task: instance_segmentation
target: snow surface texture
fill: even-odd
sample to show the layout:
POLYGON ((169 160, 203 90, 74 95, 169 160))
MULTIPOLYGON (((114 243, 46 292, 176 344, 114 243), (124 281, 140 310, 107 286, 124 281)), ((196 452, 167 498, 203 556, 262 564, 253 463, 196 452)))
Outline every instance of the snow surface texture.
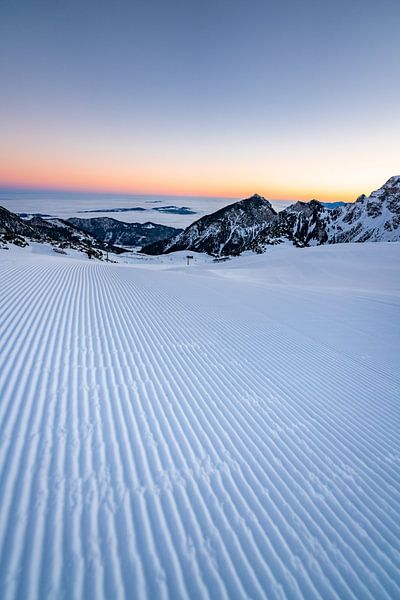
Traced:
POLYGON ((0 251, 0 595, 1 599, 236 598, 400 598, 399 352, 400 244, 365 244, 306 248, 275 247, 264 256, 246 256, 220 264, 205 262, 192 266, 111 265, 43 251, 39 245, 0 251))

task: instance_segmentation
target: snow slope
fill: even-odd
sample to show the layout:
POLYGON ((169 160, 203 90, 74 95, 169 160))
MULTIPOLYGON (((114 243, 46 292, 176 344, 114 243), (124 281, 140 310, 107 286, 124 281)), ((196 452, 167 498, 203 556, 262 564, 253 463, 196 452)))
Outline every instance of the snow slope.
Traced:
POLYGON ((219 265, 203 261, 186 268, 178 263, 115 265, 56 255, 37 247, 0 251, 0 595, 1 599, 204 598, 398 598, 400 594, 400 532, 399 363, 400 244, 363 244, 296 249, 278 246, 263 256, 245 256, 219 265))

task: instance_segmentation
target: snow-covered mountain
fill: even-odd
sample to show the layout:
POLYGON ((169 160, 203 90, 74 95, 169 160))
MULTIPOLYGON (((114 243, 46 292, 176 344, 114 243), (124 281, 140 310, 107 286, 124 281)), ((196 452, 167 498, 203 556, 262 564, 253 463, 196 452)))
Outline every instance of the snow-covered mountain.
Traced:
POLYGON ((96 218, 69 218, 67 221, 80 229, 92 235, 102 242, 120 245, 121 246, 141 246, 169 238, 175 237, 183 230, 150 222, 142 223, 127 223, 108 217, 98 217, 96 218))
POLYGON ((267 200, 257 195, 235 203, 200 219, 191 225, 173 240, 166 241, 143 248, 142 251, 149 254, 167 253, 178 250, 187 250, 205 252, 218 256, 237 255, 246 250, 262 252, 271 244, 288 243, 301 247, 330 243, 376 241, 400 241, 400 176, 393 176, 380 189, 372 193, 368 198, 364 195, 359 197, 356 202, 343 205, 333 209, 315 200, 308 202, 297 202, 277 214, 267 200))
POLYGON ((297 202, 277 214, 269 201, 257 194, 222 208, 197 220, 184 230, 177 229, 153 223, 126 223, 106 217, 86 219, 72 218, 67 220, 42 218, 38 215, 26 220, 4 208, 0 208, 0 242, 11 241, 23 246, 30 239, 76 248, 85 251, 90 248, 104 249, 104 243, 125 246, 143 246, 142 251, 147 254, 160 254, 183 250, 203 252, 216 256, 236 256, 247 250, 263 253, 269 245, 287 243, 300 247, 334 243, 374 241, 400 241, 400 176, 393 176, 383 186, 368 197, 361 195, 356 202, 339 206, 333 209, 315 200, 308 202, 297 202))
POLYGON ((333 211, 331 226, 328 232, 330 241, 343 242, 388 241, 400 241, 400 176, 393 176, 379 189, 375 191, 368 197, 361 195, 355 202, 333 211))
POLYGON ((277 214, 270 202, 261 196, 256 194, 247 199, 236 202, 198 220, 193 223, 174 239, 145 247, 142 251, 149 254, 169 253, 175 251, 188 249, 193 251, 204 252, 209 254, 223 256, 239 254, 253 243, 266 224, 275 221, 277 214))
POLYGON ((18 215, 0 206, 0 247, 6 248, 9 243, 23 247, 28 245, 30 240, 43 243, 49 243, 55 247, 62 248, 72 248, 89 254, 96 257, 101 258, 104 245, 93 236, 78 229, 73 225, 61 219, 44 219, 39 216, 33 216, 28 219, 23 219, 18 215))
POLYGON ((368 197, 361 195, 356 202, 343 205, 332 210, 325 205, 315 200, 306 203, 302 202, 297 202, 278 214, 277 219, 272 223, 268 223, 252 245, 252 249, 263 251, 266 245, 289 241, 298 246, 307 246, 334 243, 375 241, 400 241, 400 175, 389 179, 379 190, 375 191, 368 197))
POLYGON ((315 199, 308 202, 297 202, 278 214, 272 223, 267 223, 249 248, 260 252, 264 250, 264 245, 275 244, 285 242, 290 242, 297 246, 309 246, 322 244, 328 242, 327 226, 331 218, 332 210, 328 209, 315 199))
POLYGON ((110 249, 116 253, 124 252, 124 249, 117 246, 141 246, 161 239, 170 238, 178 234, 183 230, 152 223, 126 223, 105 217, 84 219, 74 218, 65 220, 56 218, 43 218, 38 215, 29 215, 29 218, 24 218, 0 206, 0 247, 5 247, 10 243, 21 246, 26 246, 31 241, 49 243, 58 248, 72 248, 92 255, 101 258, 104 251, 110 249))

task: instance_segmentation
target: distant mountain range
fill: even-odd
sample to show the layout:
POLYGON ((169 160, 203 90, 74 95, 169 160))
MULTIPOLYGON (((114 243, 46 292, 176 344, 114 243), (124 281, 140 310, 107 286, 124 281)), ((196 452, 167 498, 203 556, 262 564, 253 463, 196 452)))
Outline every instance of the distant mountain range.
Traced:
POLYGON ((76 211, 79 213, 85 214, 92 213, 110 213, 133 212, 146 212, 148 209, 141 207, 118 207, 114 208, 111 208, 93 209, 76 211))
POLYGON ((133 223, 126 223, 105 217, 86 219, 73 218, 66 220, 54 218, 46 218, 36 215, 30 215, 24 218, 0 206, 0 247, 6 247, 9 242, 24 247, 31 241, 49 243, 58 248, 72 248, 100 258, 107 249, 118 254, 125 251, 121 246, 133 246, 137 247, 174 236, 178 234, 183 230, 148 222, 143 224, 133 223))
POLYGON ((188 207, 185 206, 179 207, 172 205, 168 206, 154 207, 152 210, 162 213, 165 213, 181 215, 187 215, 196 214, 196 212, 188 207))
POLYGON ((196 214, 196 212, 188 207, 184 206, 180 207, 173 205, 167 205, 169 206, 153 207, 149 208, 139 207, 122 207, 112 208, 94 209, 77 211, 80 213, 112 213, 135 212, 139 212, 154 211, 164 213, 174 214, 181 215, 185 215, 196 214))
POLYGON ((345 206, 346 204, 346 203, 342 201, 339 201, 335 202, 321 202, 322 205, 327 208, 332 210, 341 206, 345 206))
MULTIPOLYGON (((400 176, 394 176, 368 197, 362 195, 353 203, 322 203, 315 200, 294 203, 277 214, 269 201, 257 194, 227 206, 197 220, 184 230, 149 222, 143 223, 127 223, 107 217, 58 219, 34 215, 23 218, 0 206, 0 246, 4 247, 10 242, 24 246, 31 240, 50 243, 60 248, 71 247, 101 257, 106 248, 116 252, 123 252, 125 247, 141 247, 144 254, 163 254, 181 250, 204 252, 217 257, 238 255, 249 250, 262 253, 271 245, 284 243, 300 247, 332 243, 378 241, 400 241, 400 176)), ((165 211, 176 207, 161 207, 165 211)))
POLYGON ((263 253, 270 244, 288 243, 300 247, 330 243, 377 241, 400 241, 400 176, 393 176, 383 186, 368 197, 362 195, 353 203, 341 203, 333 208, 315 200, 308 202, 297 202, 277 214, 270 202, 257 194, 247 199, 236 202, 198 220, 193 223, 177 236, 168 240, 159 241, 142 248, 142 252, 148 254, 160 254, 183 250, 203 252, 216 256, 227 256, 238 255, 247 250, 263 253))

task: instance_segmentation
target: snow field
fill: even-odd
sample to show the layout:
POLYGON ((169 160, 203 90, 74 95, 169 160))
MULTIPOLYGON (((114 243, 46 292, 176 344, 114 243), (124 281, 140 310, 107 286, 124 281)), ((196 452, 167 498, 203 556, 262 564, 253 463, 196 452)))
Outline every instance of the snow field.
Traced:
POLYGON ((276 249, 262 257, 247 257, 218 265, 203 263, 194 268, 114 265, 18 250, 0 253, 0 596, 5 599, 86 598, 396 598, 400 595, 399 376, 396 366, 399 356, 399 244, 364 244, 302 250, 276 249))

